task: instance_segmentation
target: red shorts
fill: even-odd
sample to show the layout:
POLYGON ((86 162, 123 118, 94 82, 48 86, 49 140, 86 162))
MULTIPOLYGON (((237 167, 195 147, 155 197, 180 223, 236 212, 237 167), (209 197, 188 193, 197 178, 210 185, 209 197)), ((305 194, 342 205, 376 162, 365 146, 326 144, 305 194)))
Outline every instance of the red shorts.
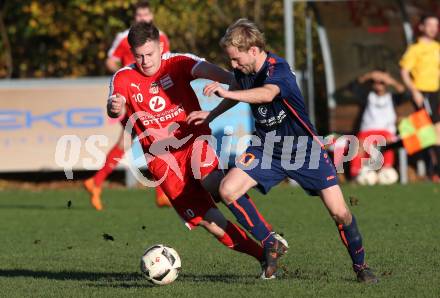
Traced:
POLYGON ((208 210, 212 208, 217 208, 209 192, 202 187, 200 180, 218 168, 218 159, 216 153, 206 141, 202 140, 197 140, 192 143, 179 150, 163 155, 155 157, 149 164, 149 169, 151 173, 157 181, 163 180, 160 185, 165 193, 168 197, 173 207, 184 221, 187 227, 191 229, 199 224, 208 210))

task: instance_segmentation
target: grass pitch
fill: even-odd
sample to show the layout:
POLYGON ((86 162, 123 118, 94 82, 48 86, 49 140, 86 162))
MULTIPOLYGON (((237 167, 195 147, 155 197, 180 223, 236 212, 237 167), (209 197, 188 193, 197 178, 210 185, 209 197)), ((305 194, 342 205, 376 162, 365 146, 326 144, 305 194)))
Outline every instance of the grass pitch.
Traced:
MULTIPOLYGON (((107 210, 99 213, 89 207, 86 193, 81 190, 37 191, 7 190, 0 191, 0 297, 246 297, 301 297, 305 296, 342 297, 440 297, 440 187, 432 184, 415 185, 384 187, 360 187, 348 186, 343 189, 347 199, 352 196, 352 210, 356 215, 364 240, 368 262, 381 279, 379 285, 367 286, 356 283, 347 252, 340 242, 336 229, 319 199, 306 196, 302 190, 284 185, 277 187, 267 196, 251 193, 260 210, 279 232, 283 232, 292 247, 282 261, 287 270, 280 279, 269 281, 258 280, 259 264, 251 258, 231 251, 222 246, 202 229, 189 232, 172 209, 159 209, 155 208, 152 190, 106 190, 103 195, 107 210), (157 243, 162 243, 175 247, 182 259, 182 271, 177 281, 168 286, 160 287, 150 285, 139 273, 139 259, 145 248, 157 243), (111 235, 115 241, 104 240, 103 233, 111 235)), ((222 207, 227 217, 232 218, 232 214, 222 207)))

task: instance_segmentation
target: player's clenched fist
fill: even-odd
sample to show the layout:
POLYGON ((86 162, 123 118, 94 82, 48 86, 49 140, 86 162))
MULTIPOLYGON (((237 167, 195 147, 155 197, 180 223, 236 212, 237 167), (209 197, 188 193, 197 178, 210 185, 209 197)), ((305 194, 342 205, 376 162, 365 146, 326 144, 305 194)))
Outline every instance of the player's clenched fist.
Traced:
POLYGON ((125 102, 125 98, 121 95, 118 92, 117 94, 110 96, 108 100, 107 109, 108 115, 113 118, 119 117, 121 115, 125 102))

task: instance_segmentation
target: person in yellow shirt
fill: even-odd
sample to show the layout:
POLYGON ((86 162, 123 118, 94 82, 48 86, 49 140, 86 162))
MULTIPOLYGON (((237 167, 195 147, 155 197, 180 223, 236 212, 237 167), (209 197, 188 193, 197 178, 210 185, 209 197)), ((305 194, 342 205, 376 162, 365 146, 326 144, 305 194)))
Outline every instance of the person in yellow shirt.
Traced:
MULTIPOLYGON (((439 91, 440 87, 440 43, 436 41, 439 28, 439 18, 435 15, 423 15, 418 28, 421 34, 417 42, 409 46, 403 56, 400 62, 402 80, 412 95, 414 103, 418 109, 425 108, 436 125, 437 134, 440 139, 440 95, 439 91)), ((428 174, 433 182, 440 182, 440 146, 436 146, 429 150, 428 165, 428 174)))

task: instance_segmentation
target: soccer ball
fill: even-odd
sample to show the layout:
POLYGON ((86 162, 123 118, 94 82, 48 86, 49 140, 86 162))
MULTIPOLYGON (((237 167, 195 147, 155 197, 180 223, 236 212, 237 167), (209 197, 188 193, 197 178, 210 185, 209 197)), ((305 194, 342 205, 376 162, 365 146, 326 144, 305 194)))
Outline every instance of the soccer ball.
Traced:
POLYGON ((178 277, 179 271, 181 267, 181 261, 179 256, 175 249, 161 244, 157 244, 147 249, 142 256, 140 266, 141 271, 150 282, 157 285, 164 285, 172 283, 178 277))
POLYGON ((356 178, 356 181, 361 185, 375 185, 378 181, 378 176, 376 172, 368 168, 369 167, 366 167, 362 168, 359 174, 356 178))
POLYGON ((378 174, 378 180, 379 184, 386 185, 390 185, 396 183, 398 180, 399 176, 397 172, 394 168, 390 167, 386 167, 386 168, 381 169, 378 174))

